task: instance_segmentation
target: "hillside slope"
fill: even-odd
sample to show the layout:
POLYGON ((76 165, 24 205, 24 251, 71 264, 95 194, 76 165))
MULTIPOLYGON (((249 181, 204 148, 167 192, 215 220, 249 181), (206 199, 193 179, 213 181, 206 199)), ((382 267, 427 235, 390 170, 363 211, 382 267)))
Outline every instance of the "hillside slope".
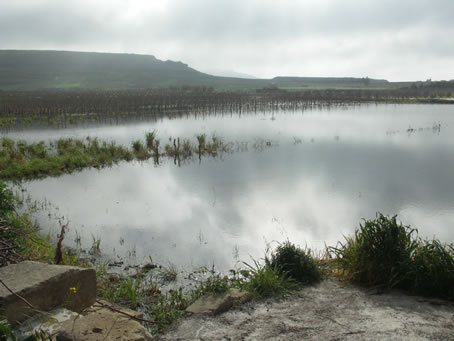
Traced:
POLYGON ((180 62, 158 60, 154 56, 126 54, 95 53, 53 51, 25 51, 3 50, 0 54, 0 88, 9 90, 22 89, 26 90, 52 88, 101 88, 105 89, 120 88, 124 89, 131 88, 146 88, 158 86, 165 86, 186 84, 203 84, 209 82, 212 77, 197 71, 180 62))
POLYGON ((80 52, 54 51, 0 50, 0 90, 31 90, 54 89, 122 89, 155 88, 174 86, 209 86, 217 89, 228 90, 260 89, 265 87, 294 88, 357 88, 388 87, 390 83, 384 80, 378 80, 359 78, 328 78, 306 77, 278 77, 271 79, 248 79, 212 76, 198 71, 181 62, 167 61, 162 61, 151 55, 80 52))

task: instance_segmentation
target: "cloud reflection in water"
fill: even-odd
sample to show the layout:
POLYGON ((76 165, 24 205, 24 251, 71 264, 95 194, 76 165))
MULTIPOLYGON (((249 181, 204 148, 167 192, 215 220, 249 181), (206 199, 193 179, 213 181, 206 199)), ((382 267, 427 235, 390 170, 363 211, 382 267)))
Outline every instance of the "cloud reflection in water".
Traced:
MULTIPOLYGON (((223 270, 235 265, 234 255, 238 249, 241 260, 264 255, 265 242, 291 240, 298 244, 320 249, 326 244, 332 245, 354 231, 363 218, 373 218, 377 211, 387 214, 398 214, 403 222, 417 227, 423 236, 435 236, 446 242, 454 242, 454 233, 451 228, 454 222, 454 159, 452 153, 454 119, 446 115, 450 108, 435 106, 417 106, 415 120, 411 121, 409 106, 395 107, 384 106, 384 108, 364 107, 364 116, 357 112, 323 112, 319 114, 282 116, 274 121, 265 121, 265 134, 282 142, 278 147, 259 152, 234 153, 221 160, 203 159, 201 164, 193 161, 178 169, 170 160, 156 168, 152 161, 140 163, 122 163, 112 168, 98 171, 93 169, 70 175, 29 182, 24 185, 35 199, 47 199, 59 207, 59 212, 70 220, 71 233, 80 232, 86 247, 91 244, 91 234, 100 236, 103 251, 126 256, 135 251, 139 260, 149 255, 162 264, 168 261, 189 266, 214 265, 223 270), (422 126, 441 119, 444 127, 440 135, 426 131, 410 136, 403 131, 409 123, 422 126), (402 126, 400 134, 386 134, 392 126, 402 126), (293 144, 293 135, 306 137, 301 144, 293 144), (374 120, 377 110, 386 112, 374 120), (424 115, 420 108, 431 109, 424 115), (312 144, 308 136, 317 136, 312 144)), ((253 121, 258 126, 252 136, 261 136, 259 119, 218 118, 213 121, 217 127, 226 122, 224 131, 216 131, 228 140, 244 131, 253 131, 253 121)), ((39 219, 44 227, 49 221, 44 213, 39 219)), ((185 125, 185 120, 173 120, 171 124, 185 125)))

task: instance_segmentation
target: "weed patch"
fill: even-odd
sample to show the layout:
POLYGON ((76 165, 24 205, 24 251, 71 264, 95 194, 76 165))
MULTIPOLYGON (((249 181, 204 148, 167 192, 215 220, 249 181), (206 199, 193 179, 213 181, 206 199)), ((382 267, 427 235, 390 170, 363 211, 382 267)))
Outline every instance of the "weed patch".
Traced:
POLYGON ((190 301, 192 302, 201 297, 207 294, 219 294, 223 293, 227 291, 233 287, 239 287, 239 281, 235 278, 231 278, 227 276, 217 273, 212 275, 202 282, 191 292, 190 297, 191 295, 190 301))
POLYGON ((246 276, 246 280, 240 283, 240 287, 245 290, 249 291, 258 297, 265 297, 282 295, 296 288, 296 282, 288 277, 276 267, 273 267, 268 261, 261 265, 257 260, 253 260, 253 266, 245 262, 244 263, 247 267, 247 272, 243 272, 246 276))
POLYGON ((160 276, 165 282, 169 282, 174 281, 177 279, 178 271, 177 265, 170 263, 166 266, 162 267, 160 274, 160 276))

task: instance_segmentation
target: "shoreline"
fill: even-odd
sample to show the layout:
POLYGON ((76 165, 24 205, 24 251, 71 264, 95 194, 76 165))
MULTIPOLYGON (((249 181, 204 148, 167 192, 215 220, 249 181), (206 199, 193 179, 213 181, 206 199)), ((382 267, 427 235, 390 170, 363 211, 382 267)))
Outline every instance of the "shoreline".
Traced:
POLYGON ((447 301, 414 296, 396 290, 384 291, 354 285, 348 282, 328 279, 318 284, 302 288, 294 294, 283 297, 254 301, 234 308, 218 316, 202 315, 194 315, 180 320, 163 334, 158 336, 159 340, 189 339, 194 340, 216 340, 220 339, 247 340, 282 339, 327 340, 339 339, 346 340, 362 340, 366 339, 381 340, 421 340, 448 339, 452 338, 454 327, 454 303, 447 301))

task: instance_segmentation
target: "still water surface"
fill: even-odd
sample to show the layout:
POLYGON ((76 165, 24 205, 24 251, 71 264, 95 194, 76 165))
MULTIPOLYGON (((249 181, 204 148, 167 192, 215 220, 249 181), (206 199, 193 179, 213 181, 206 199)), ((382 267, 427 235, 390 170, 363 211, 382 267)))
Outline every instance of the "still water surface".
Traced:
POLYGON ((300 245, 322 250, 325 244, 332 245, 354 231, 363 218, 374 218, 377 211, 390 215, 397 214, 402 222, 418 228, 421 236, 430 238, 435 236, 445 242, 454 242, 454 105, 364 105, 308 111, 198 116, 107 126, 75 128, 60 130, 32 130, 9 132, 9 137, 26 139, 30 141, 67 136, 84 137, 88 135, 127 144, 155 128, 163 141, 171 136, 195 139, 195 133, 215 133, 226 141, 249 142, 249 147, 258 139, 270 139, 273 147, 260 150, 252 148, 213 159, 205 158, 176 167, 171 159, 156 167, 152 160, 145 162, 121 163, 113 167, 100 170, 90 169, 64 176, 28 182, 23 185, 34 200, 49 201, 54 205, 54 212, 49 217, 47 212, 38 213, 38 220, 44 228, 57 234, 58 224, 55 214, 70 220, 70 230, 66 240, 71 245, 78 234, 81 238, 82 247, 90 248, 93 236, 101 238, 101 249, 106 254, 132 258, 139 262, 149 256, 161 263, 172 262, 186 267, 211 266, 224 270, 233 267, 237 261, 262 256, 268 242, 289 240, 300 245))

